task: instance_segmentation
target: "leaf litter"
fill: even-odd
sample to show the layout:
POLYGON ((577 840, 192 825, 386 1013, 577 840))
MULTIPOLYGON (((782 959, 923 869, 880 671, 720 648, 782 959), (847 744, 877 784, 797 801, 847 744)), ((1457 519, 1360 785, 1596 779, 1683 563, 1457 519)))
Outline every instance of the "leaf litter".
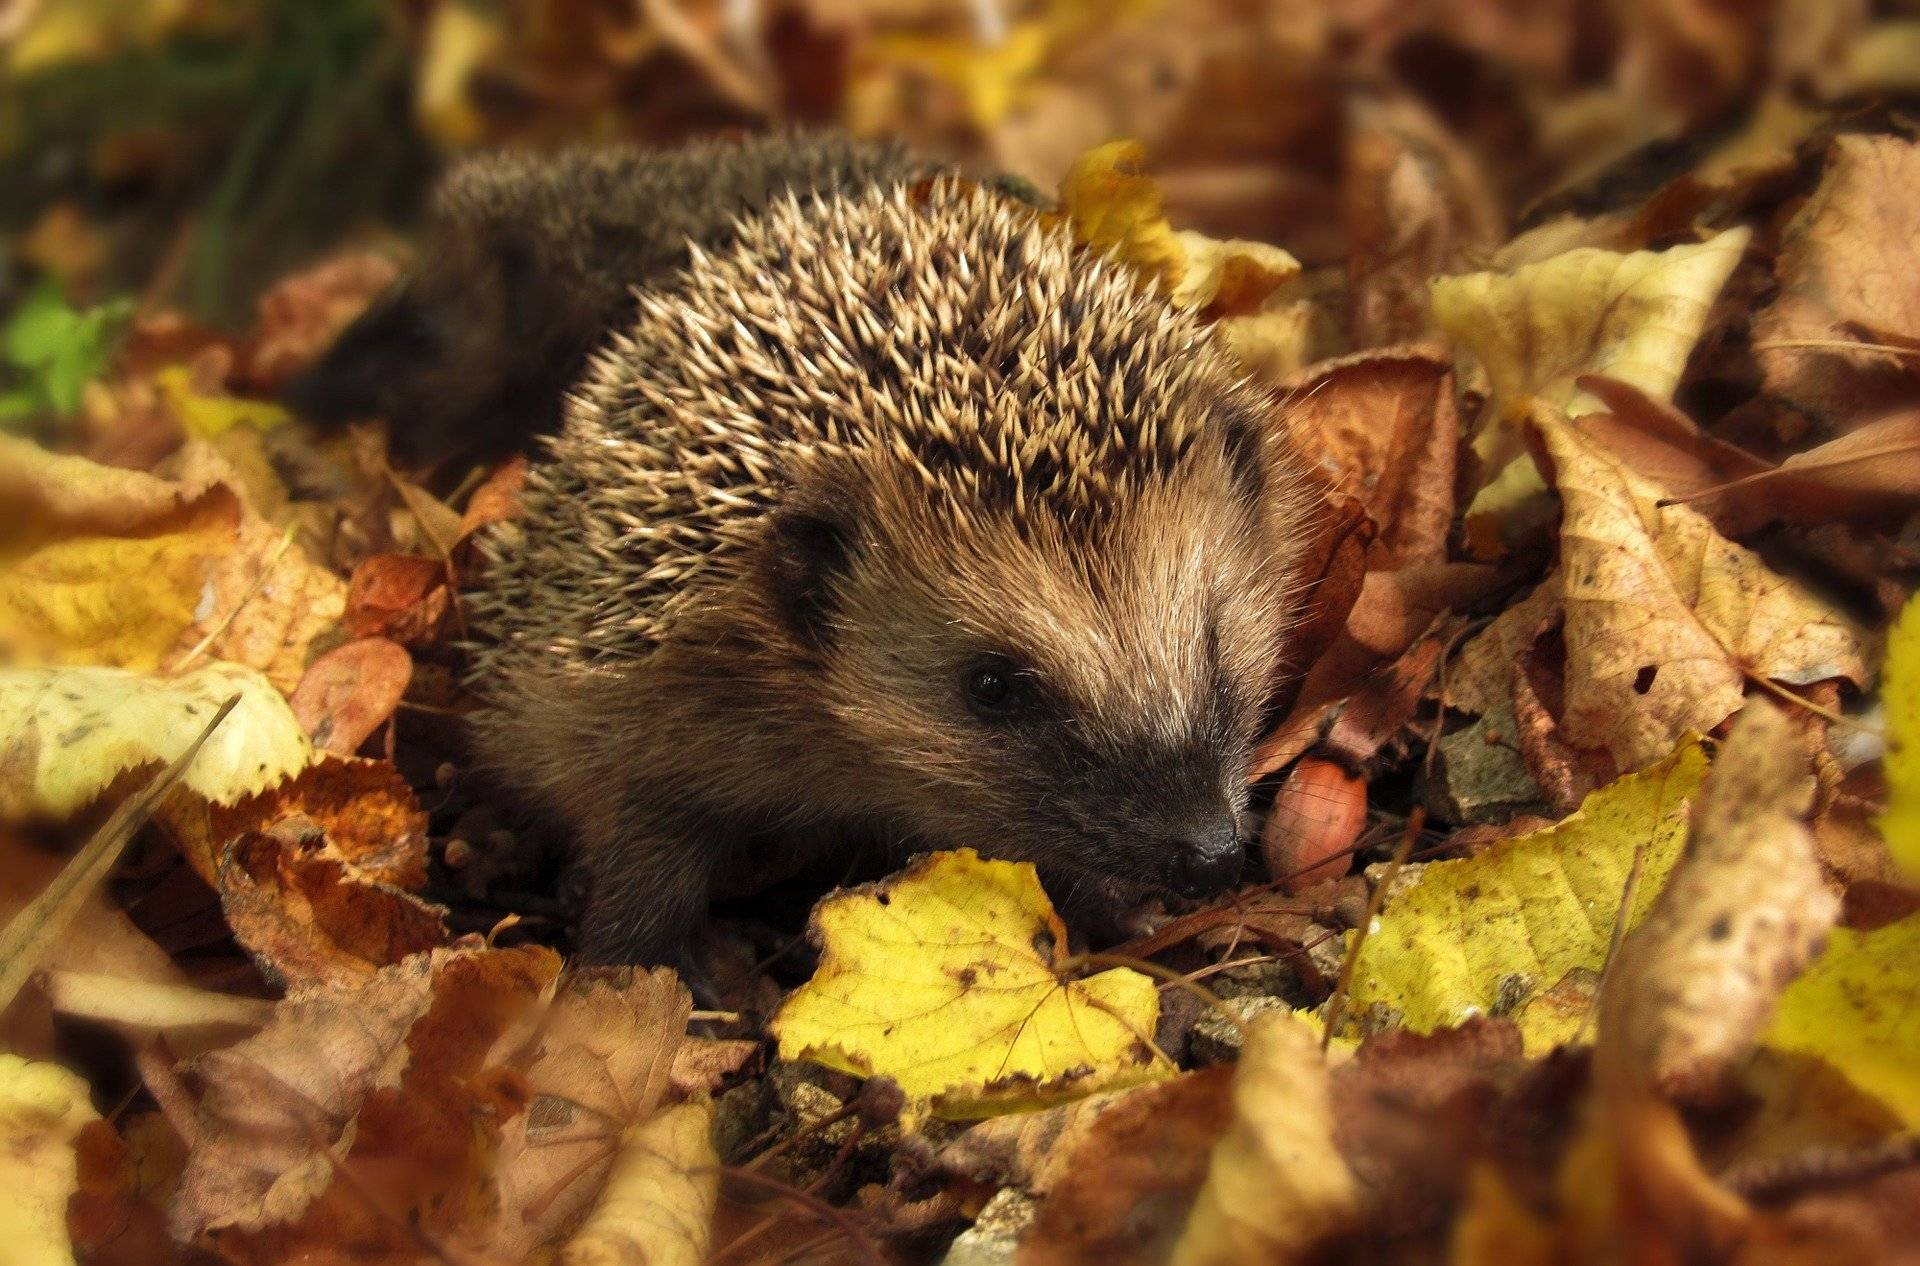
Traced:
MULTIPOLYGON (((379 131, 446 147, 820 121, 888 133, 1059 193, 1049 220, 1206 323, 1268 388, 1323 502, 1254 779, 1265 873, 1210 907, 1142 908, 1135 938, 1108 955, 1059 915, 1032 869, 953 852, 819 900, 809 922, 751 896, 705 935, 693 999, 675 974, 568 964, 576 878, 539 825, 500 811, 463 768, 459 591, 477 578, 473 534, 513 516, 525 459, 425 472, 395 470, 377 428, 318 444, 272 398, 396 275, 394 250, 342 232, 370 203, 260 270, 244 233, 229 240, 260 297, 190 313, 220 250, 169 265, 100 197, 59 195, 20 242, 38 277, 0 329, 0 790, 17 995, 1 1015, 0 1136, 18 1161, 7 1240, 56 1261, 737 1262, 816 1256, 965 1261, 1894 1261, 1920 1234, 1915 940, 1919 909, 1920 294, 1913 284, 1912 24, 1864 6, 1329 6, 1033 5, 860 13, 811 2, 742 18, 697 5, 471 7, 438 0, 361 100, 416 102, 379 131), (114 874, 59 873, 61 851, 151 811, 114 874), (239 702, 163 796, 143 792, 230 696, 239 702), (77 1057, 80 1032, 116 1045, 116 1061, 77 1057), (58 926, 33 911, 43 892, 67 895, 58 926)), ((7 57, 27 77, 247 38, 252 19, 142 2, 111 23, 79 0, 46 0, 7 57)), ((164 173, 191 190, 192 124, 159 118, 135 145, 49 135, 56 109, 7 142, 90 158, 21 170, 164 173)), ((181 242, 242 227, 211 197, 178 208, 181 242)))

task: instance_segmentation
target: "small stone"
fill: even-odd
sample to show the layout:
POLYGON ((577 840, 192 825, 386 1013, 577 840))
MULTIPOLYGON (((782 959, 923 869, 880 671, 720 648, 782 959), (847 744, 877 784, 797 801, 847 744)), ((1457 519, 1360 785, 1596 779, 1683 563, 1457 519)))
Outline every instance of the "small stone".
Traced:
POLYGON ((972 1226, 954 1239, 942 1261, 942 1266, 1010 1266, 1014 1262, 1020 1238, 1037 1213, 1038 1202, 1012 1186, 1002 1189, 989 1199, 972 1226))
MULTIPOLYGON (((1216 1010, 1211 1010, 1195 1023, 1191 1032, 1188 1050, 1190 1058, 1201 1066, 1234 1062, 1239 1056, 1243 1042, 1242 1032, 1233 1022, 1216 1010)), ((1294 1010, 1285 997, 1249 996, 1223 1000, 1226 1007, 1245 1024, 1261 1014, 1294 1010)))

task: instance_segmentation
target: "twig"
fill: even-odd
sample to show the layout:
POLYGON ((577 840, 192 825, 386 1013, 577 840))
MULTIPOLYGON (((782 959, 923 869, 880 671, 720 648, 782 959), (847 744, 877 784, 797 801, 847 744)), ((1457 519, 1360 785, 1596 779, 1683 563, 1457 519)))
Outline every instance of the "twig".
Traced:
POLYGON ((848 1238, 861 1258, 873 1266, 889 1266, 884 1255, 853 1219, 844 1212, 816 1196, 791 1185, 750 1170, 721 1165, 716 1168, 722 1176, 772 1193, 796 1204, 842 1231, 848 1238))
POLYGON ((1812 339, 1757 340, 1750 345, 1753 351, 1774 350, 1818 350, 1880 353, 1906 357, 1920 357, 1920 349, 1867 341, 1812 339))
POLYGON ((1387 870, 1370 895, 1365 914, 1347 950, 1335 988, 1327 1003, 1321 1043, 1322 1050, 1326 1051, 1341 1020, 1352 978, 1361 949, 1394 881, 1410 854, 1413 840, 1417 837, 1424 822, 1424 809, 1416 805, 1408 819, 1406 829, 1387 870))
POLYGON ((1883 739, 1886 731, 1867 722, 1835 712, 1790 691, 1767 678, 1743 668, 1743 675, 1751 682, 1786 702, 1796 705, 1832 723, 1852 728, 1883 739))
POLYGON ((11 920, 0 934, 0 1012, 10 1005, 41 959, 73 921, 91 894, 98 888, 160 799, 180 778, 216 728, 240 701, 237 693, 226 700, 188 746, 140 792, 122 803, 37 898, 11 920))

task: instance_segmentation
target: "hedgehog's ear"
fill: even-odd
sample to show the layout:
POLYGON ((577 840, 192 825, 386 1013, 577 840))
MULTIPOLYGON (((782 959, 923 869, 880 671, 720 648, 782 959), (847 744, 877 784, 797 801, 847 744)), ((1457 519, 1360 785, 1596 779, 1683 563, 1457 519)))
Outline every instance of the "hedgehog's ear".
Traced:
POLYGON ((764 579, 774 606, 786 628, 804 645, 815 652, 825 650, 831 643, 836 584, 849 565, 856 538, 855 519, 850 501, 842 497, 794 496, 768 517, 769 536, 764 556, 764 579))

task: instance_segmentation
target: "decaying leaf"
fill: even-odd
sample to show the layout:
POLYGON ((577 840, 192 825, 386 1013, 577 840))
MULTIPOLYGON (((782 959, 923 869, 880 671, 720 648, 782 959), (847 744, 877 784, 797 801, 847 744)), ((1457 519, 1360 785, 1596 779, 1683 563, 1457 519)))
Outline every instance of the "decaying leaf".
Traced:
POLYGON ((769 1025, 785 1059, 808 1059, 863 1076, 891 1076, 909 1097, 950 1118, 991 1115, 1148 1080, 1171 1071, 1150 1044, 1159 1009, 1153 981, 1128 969, 1115 968, 1084 979, 1065 978, 1066 933, 1029 864, 982 860, 971 850, 932 855, 882 884, 829 897, 816 908, 811 927, 823 958, 812 980, 791 995, 769 1025))
POLYGON ((1357 499, 1381 530, 1368 566, 1377 569, 1446 562, 1447 537, 1451 526, 1459 426, 1453 404, 1453 378, 1449 364, 1433 351, 1417 348, 1379 349, 1322 363, 1287 384, 1286 424, 1302 454, 1341 494, 1357 499))
POLYGON ((1478 713, 1530 685, 1518 667, 1541 634, 1559 626, 1564 701, 1558 718, 1548 717, 1554 736, 1572 748, 1605 753, 1619 771, 1641 768, 1664 755, 1688 732, 1709 732, 1739 708, 1750 676, 1801 685, 1833 679, 1864 683, 1867 636, 1853 621, 1798 583, 1769 571, 1756 555, 1720 536, 1703 516, 1685 506, 1661 506, 1662 491, 1554 415, 1534 415, 1563 505, 1559 567, 1529 600, 1510 608, 1464 649, 1451 701, 1478 713))
POLYGON ((1091 1123, 1058 1140, 1056 1153, 1047 1168, 1054 1181, 1033 1183, 1047 1198, 1020 1245, 1019 1266, 1063 1266, 1094 1261, 1120 1266, 1165 1262, 1185 1224, 1187 1211, 1205 1179, 1210 1151, 1232 1122, 1232 1069, 1219 1066, 1128 1091, 1102 1107, 1091 1123))
POLYGON ((1812 834, 1804 822, 1815 790, 1806 749, 1792 723, 1772 705, 1756 699, 1742 711, 1693 805, 1687 850, 1641 925, 1625 937, 1599 1002, 1601 1075, 1644 1079, 1670 1098, 1699 1098, 1724 1087, 1732 1062, 1751 1048, 1784 986, 1804 969, 1839 913, 1839 902, 1825 884, 1812 834))
POLYGON ((413 673, 413 661, 404 647, 387 638, 375 637, 350 641, 320 656, 309 667, 288 702, 317 750, 343 756, 353 754, 390 718, 402 700, 413 673))
POLYGON ((227 805, 307 766, 312 752, 284 698, 257 672, 230 664, 211 664, 173 678, 146 676, 111 668, 0 668, 0 818, 66 819, 95 800, 125 771, 147 764, 164 765, 185 750, 223 701, 236 693, 241 700, 182 776, 182 785, 198 799, 227 805))
POLYGON ((1833 141, 1821 183, 1789 225, 1775 266, 1780 293, 1754 323, 1753 342, 1770 391, 1830 423, 1843 426, 1911 404, 1917 381, 1912 350, 1920 344, 1920 291, 1906 262, 1920 230, 1920 205, 1910 194, 1920 176, 1920 143, 1894 136, 1842 136, 1833 141))
POLYGON ((1324 1054, 1315 1030, 1291 1015, 1275 1014, 1255 1019, 1233 1081, 1233 1122, 1212 1153, 1206 1179, 1172 1259, 1176 1266, 1204 1266, 1255 1261, 1278 1264, 1304 1261, 1319 1240, 1348 1226, 1358 1210, 1360 1195, 1354 1176, 1335 1144, 1332 1103, 1324 1054))
POLYGON ((1537 1008, 1525 1005, 1578 972, 1595 978, 1606 958, 1614 920, 1637 852, 1645 851, 1642 873, 1628 925, 1644 917, 1683 848, 1686 806, 1699 788, 1708 762, 1698 743, 1685 745, 1659 764, 1594 792, 1576 813, 1544 830, 1498 843, 1476 857, 1428 864, 1411 887, 1391 898, 1361 948, 1351 987, 1352 1004, 1363 1014, 1373 1007, 1415 1032, 1426 1032, 1481 1015, 1513 1015, 1532 1053, 1570 1038, 1582 1019, 1563 1008, 1537 1008))
POLYGON ((30 1061, 9 1053, 0 1053, 0 1192, 0 1237, 11 1260, 42 1266, 71 1266, 75 1259, 67 1225, 67 1204, 80 1183, 74 1143, 83 1126, 100 1118, 90 1102, 87 1082, 58 1065, 30 1061))

